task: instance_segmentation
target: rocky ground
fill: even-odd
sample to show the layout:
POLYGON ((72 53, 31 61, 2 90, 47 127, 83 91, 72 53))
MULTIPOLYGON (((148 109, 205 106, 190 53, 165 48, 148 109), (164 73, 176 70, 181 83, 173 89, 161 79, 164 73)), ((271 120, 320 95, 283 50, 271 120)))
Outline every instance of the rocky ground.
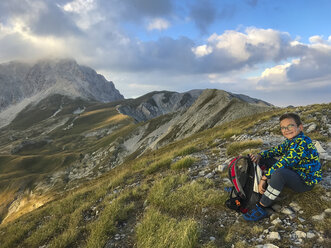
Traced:
MULTIPOLYGON (((326 221, 331 215, 331 208, 326 209, 317 215, 311 216, 308 219, 304 217, 305 210, 300 204, 295 201, 286 204, 282 201, 289 196, 282 193, 270 210, 270 216, 260 221, 252 227, 256 229, 258 234, 238 235, 232 246, 233 247, 251 247, 266 248, 289 247, 328 247, 324 244, 330 244, 329 232, 324 230, 315 230, 314 223, 326 221)), ((199 162, 189 169, 189 174, 192 181, 202 178, 207 178, 212 180, 222 189, 231 185, 230 181, 227 177, 227 165, 234 158, 226 155, 226 146, 229 141, 220 140, 216 140, 217 146, 213 148, 191 154, 193 157, 197 158, 199 162)), ((200 220, 203 227, 201 238, 204 244, 209 241, 217 246, 217 241, 218 233, 214 230, 227 230, 230 228, 240 228, 245 222, 240 214, 230 210, 226 211, 220 211, 216 213, 210 213, 208 209, 202 209, 204 218, 200 220)), ((254 128, 253 132, 259 131, 260 135, 253 135, 245 134, 232 137, 233 141, 240 141, 256 139, 261 139, 263 143, 261 150, 278 144, 284 140, 282 136, 268 132, 270 125, 278 125, 278 119, 275 118, 254 128)), ((128 223, 121 223, 118 233, 107 243, 106 247, 132 247, 131 238, 135 228, 128 223)), ((322 201, 331 201, 331 168, 324 171, 323 180, 319 185, 327 190, 326 195, 319 196, 322 201)), ((331 160, 331 144, 326 142, 319 142, 320 146, 319 151, 323 156, 322 163, 325 164, 331 160)), ((314 123, 305 126, 310 129, 308 135, 314 127, 314 123)))

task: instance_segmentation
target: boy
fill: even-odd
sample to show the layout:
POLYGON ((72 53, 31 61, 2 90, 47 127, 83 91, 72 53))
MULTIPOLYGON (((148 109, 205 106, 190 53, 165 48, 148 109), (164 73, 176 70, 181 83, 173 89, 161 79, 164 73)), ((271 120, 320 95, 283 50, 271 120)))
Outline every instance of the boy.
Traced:
POLYGON ((279 120, 281 131, 286 140, 281 144, 268 150, 262 152, 257 155, 250 155, 252 161, 258 164, 266 165, 268 169, 265 175, 263 175, 259 184, 259 191, 262 195, 260 202, 256 204, 255 208, 243 215, 244 219, 248 221, 257 221, 269 215, 267 213, 265 208, 270 206, 280 193, 284 186, 286 186, 297 192, 305 192, 313 189, 314 185, 321 181, 322 177, 321 166, 318 153, 310 138, 304 135, 303 130, 303 126, 299 116, 293 113, 289 113, 281 116, 279 120), (282 156, 279 160, 274 159, 275 156, 282 156))

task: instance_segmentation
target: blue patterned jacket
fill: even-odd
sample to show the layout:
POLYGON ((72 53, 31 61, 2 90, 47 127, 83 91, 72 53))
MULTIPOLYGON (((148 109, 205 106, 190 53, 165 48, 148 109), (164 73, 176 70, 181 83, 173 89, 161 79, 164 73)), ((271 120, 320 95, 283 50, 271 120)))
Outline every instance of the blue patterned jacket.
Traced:
POLYGON ((281 144, 268 150, 261 152, 260 155, 264 158, 272 158, 276 156, 282 156, 267 172, 265 177, 270 178, 273 172, 279 168, 288 168, 294 171, 301 176, 307 185, 312 185, 316 184, 322 180, 322 175, 321 164, 319 159, 319 155, 312 141, 309 137, 305 136, 303 132, 300 132, 297 136, 292 139, 287 139, 281 144))

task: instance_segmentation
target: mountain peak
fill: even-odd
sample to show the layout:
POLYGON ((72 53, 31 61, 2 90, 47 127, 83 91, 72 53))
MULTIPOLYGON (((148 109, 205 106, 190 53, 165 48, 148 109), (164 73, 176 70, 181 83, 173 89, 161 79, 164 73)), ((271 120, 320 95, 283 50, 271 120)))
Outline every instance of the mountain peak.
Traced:
MULTIPOLYGON (((18 112, 17 111, 21 110, 31 102, 37 102, 50 95, 59 94, 74 97, 79 97, 85 99, 103 102, 110 102, 124 99, 123 95, 117 90, 112 82, 107 80, 90 67, 79 65, 74 59, 66 58, 57 58, 55 59, 43 59, 31 64, 13 61, 5 64, 0 64, 0 88, 4 90, 0 91, 0 119, 6 119, 12 120, 18 112), (8 110, 5 118, 3 117, 1 112, 8 110), (15 106, 16 110, 9 110, 9 109, 15 106), (19 108, 16 107, 20 104, 19 108)), ((1 122, 0 126, 4 126, 1 122)))

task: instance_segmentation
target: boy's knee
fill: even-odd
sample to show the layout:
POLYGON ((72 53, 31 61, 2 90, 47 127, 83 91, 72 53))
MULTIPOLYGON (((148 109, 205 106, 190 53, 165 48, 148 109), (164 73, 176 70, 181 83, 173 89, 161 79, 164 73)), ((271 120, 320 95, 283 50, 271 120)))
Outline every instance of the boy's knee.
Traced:
POLYGON ((279 184, 277 183, 285 184, 288 178, 289 178, 288 175, 291 171, 288 169, 284 168, 280 168, 276 170, 271 176, 271 182, 269 183, 275 183, 279 184))

